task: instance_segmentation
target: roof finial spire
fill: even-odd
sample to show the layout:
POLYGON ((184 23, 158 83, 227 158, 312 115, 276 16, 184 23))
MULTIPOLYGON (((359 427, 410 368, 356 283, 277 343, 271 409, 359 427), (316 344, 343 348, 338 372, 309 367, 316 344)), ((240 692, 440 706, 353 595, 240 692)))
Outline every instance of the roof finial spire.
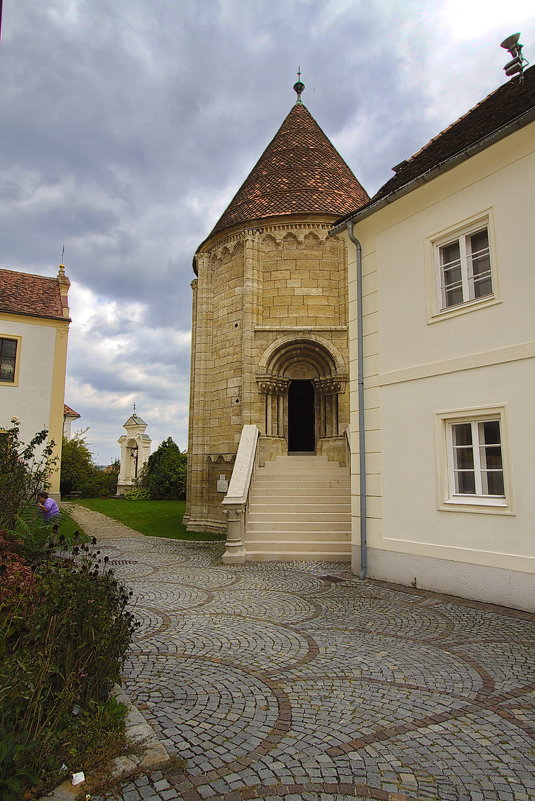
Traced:
POLYGON ((297 74, 298 78, 297 82, 292 86, 297 94, 297 98, 296 103, 302 103, 301 99, 301 95, 305 87, 304 83, 301 80, 301 71, 299 66, 297 74))
POLYGON ((133 413, 135 417, 136 409, 136 405, 134 401, 133 406, 133 413))

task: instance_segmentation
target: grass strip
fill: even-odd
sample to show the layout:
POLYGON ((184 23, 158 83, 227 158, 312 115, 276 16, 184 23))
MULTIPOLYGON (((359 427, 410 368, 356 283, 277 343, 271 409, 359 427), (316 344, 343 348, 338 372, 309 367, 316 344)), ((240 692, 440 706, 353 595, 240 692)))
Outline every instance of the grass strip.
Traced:
POLYGON ((132 501, 121 499, 110 498, 108 499, 81 499, 74 502, 84 507, 101 513, 145 535, 184 540, 199 541, 225 540, 226 535, 203 532, 188 532, 182 522, 185 511, 185 501, 132 501))

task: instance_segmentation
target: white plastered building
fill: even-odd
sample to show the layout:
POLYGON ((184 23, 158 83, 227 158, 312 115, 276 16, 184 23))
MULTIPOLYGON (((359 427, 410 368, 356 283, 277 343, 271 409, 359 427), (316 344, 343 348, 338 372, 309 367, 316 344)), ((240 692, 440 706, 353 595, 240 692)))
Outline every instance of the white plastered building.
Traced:
POLYGON ((362 209, 338 221, 332 233, 345 234, 349 265, 352 482, 352 559, 354 571, 364 576, 529 610, 535 610, 535 539, 533 533, 535 346, 535 265, 533 241, 533 189, 535 185, 535 70, 534 66, 502 86, 395 170, 395 175, 362 209))

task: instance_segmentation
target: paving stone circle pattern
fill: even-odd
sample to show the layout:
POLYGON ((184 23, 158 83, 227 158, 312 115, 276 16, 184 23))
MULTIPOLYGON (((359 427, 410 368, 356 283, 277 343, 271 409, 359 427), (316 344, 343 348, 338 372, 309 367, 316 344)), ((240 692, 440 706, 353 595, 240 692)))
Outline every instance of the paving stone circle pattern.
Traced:
MULTIPOLYGON (((127 781, 119 790, 122 801, 239 801, 259 799, 266 801, 343 801, 351 798, 384 801, 529 801, 535 798, 535 619, 524 613, 385 584, 358 580, 340 563, 260 563, 241 566, 221 565, 222 544, 184 542, 127 535, 99 540, 100 553, 108 556, 117 574, 134 592, 136 613, 142 622, 125 667, 124 689, 156 731, 170 754, 183 758, 185 765, 127 781)), ((109 801, 111 794, 92 798, 109 801)))

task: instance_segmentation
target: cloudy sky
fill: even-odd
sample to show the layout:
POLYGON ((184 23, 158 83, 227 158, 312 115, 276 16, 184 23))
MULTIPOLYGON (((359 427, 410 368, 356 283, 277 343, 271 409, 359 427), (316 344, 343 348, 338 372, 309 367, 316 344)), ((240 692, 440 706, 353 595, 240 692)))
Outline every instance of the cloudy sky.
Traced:
POLYGON ((119 455, 116 441, 135 402, 155 445, 170 435, 184 450, 187 433, 192 257, 280 125, 295 99, 296 68, 301 64, 305 104, 371 195, 392 175, 390 169, 506 80, 502 68, 510 56, 498 46, 505 36, 521 30, 525 57, 535 62, 535 23, 532 0, 213 0, 4 0, 0 54, 0 265, 5 268, 54 276, 64 247, 70 290, 71 319, 66 402, 79 412, 97 463, 104 464, 119 455))

